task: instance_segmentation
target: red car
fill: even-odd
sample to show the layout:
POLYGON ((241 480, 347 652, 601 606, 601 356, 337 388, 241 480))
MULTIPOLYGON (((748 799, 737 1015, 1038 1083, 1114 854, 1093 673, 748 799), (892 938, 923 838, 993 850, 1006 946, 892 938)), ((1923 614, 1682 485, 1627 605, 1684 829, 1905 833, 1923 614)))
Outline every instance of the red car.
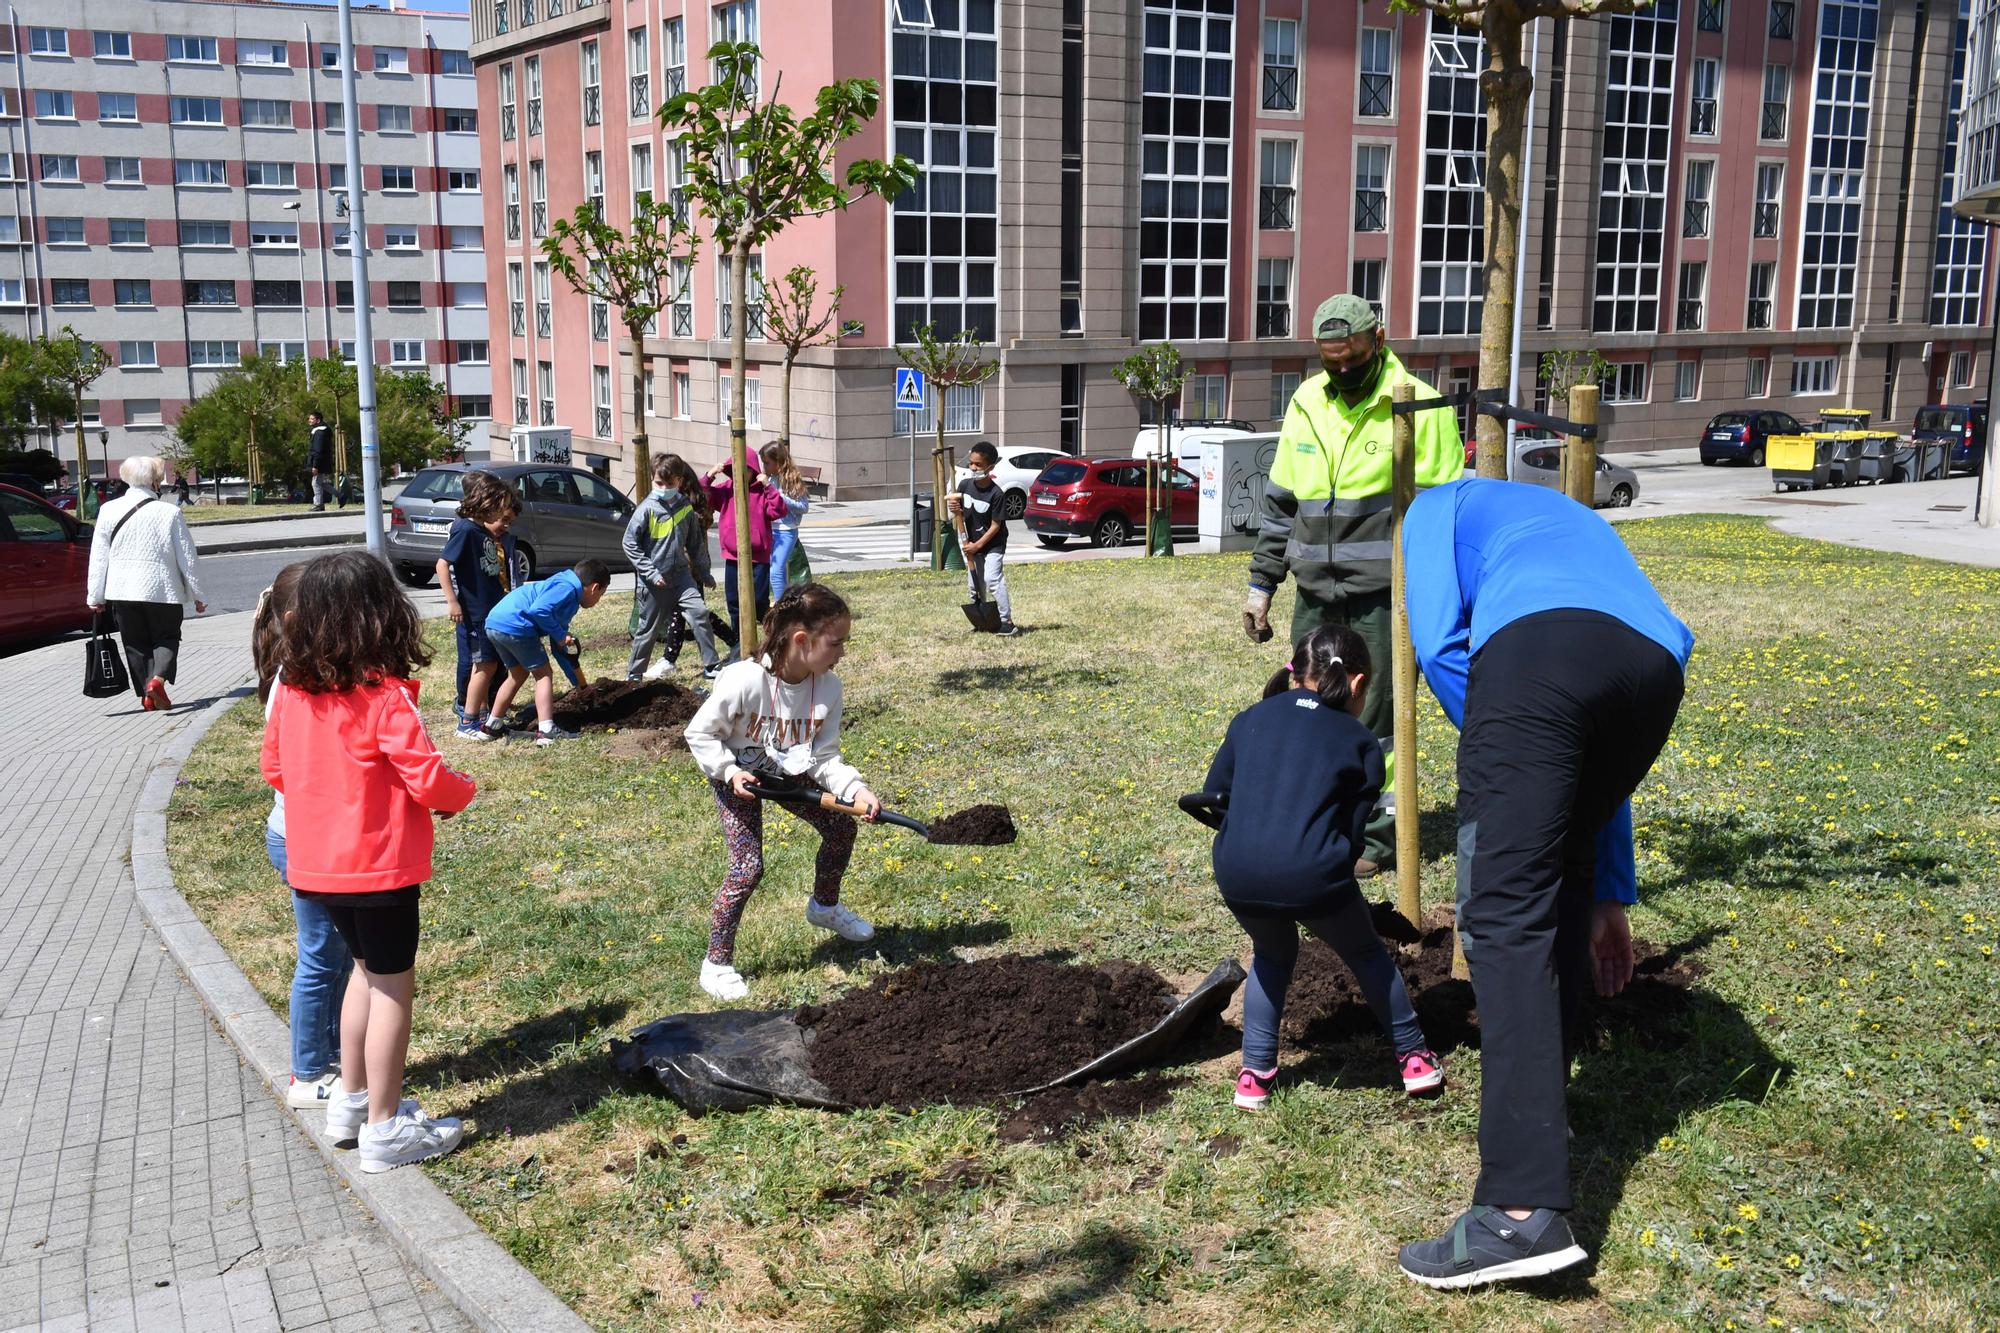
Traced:
MULTIPOLYGON (((1045 467, 1030 486, 1024 521, 1043 546, 1060 549, 1071 537, 1086 537, 1093 546, 1109 548, 1123 546, 1144 524, 1146 464, 1129 456, 1057 460, 1045 467)), ((1178 534, 1192 535, 1198 520, 1198 478, 1177 466, 1169 469, 1171 524, 1178 534)))
POLYGON ((91 624, 92 615, 86 604, 88 568, 92 529, 56 509, 53 505, 16 487, 0 484, 0 644, 59 635, 91 624))
MULTIPOLYGON (((101 508, 103 504, 122 495, 126 488, 122 481, 106 481, 93 479, 88 484, 96 491, 97 505, 101 508)), ((52 504, 66 513, 75 514, 78 494, 74 487, 66 487, 56 491, 49 497, 52 504)))

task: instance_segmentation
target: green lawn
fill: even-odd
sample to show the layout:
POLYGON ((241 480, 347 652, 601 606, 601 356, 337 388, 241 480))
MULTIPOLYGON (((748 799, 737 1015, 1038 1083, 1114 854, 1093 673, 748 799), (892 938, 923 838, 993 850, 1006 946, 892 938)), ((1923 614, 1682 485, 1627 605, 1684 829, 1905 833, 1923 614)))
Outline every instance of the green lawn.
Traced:
MULTIPOLYGON (((202 502, 184 507, 182 511, 187 523, 194 525, 229 520, 262 519, 307 513, 310 509, 310 503, 270 503, 258 504, 234 503, 216 504, 206 497, 199 497, 202 502)), ((358 506, 351 506, 358 512, 358 506)))
MULTIPOLYGON (((1473 1297, 1419 1291, 1394 1271, 1395 1244, 1435 1233, 1465 1202, 1476 1163, 1477 1051, 1454 1052, 1444 1099, 1415 1105, 1393 1090, 1379 1039, 1283 1053, 1288 1075, 1261 1118, 1233 1110, 1228 1044, 1196 1050, 1168 1107, 1043 1145, 1001 1143, 989 1107, 843 1114, 777 1108, 697 1120, 609 1070, 607 1039, 671 1011, 712 1007, 694 982, 723 851, 708 789, 684 753, 654 763, 617 735, 546 751, 443 743, 482 784, 475 808, 442 828, 427 910, 412 1084, 430 1110, 476 1118, 481 1135, 432 1177, 600 1329, 1757 1328, 1979 1328, 2000 1321, 2000 1115, 1994 946, 2000 933, 2000 575, 1795 540, 1747 519, 1682 518, 1619 527, 1699 639, 1681 722, 1639 801, 1642 934, 1706 964, 1687 1022, 1665 1043, 1615 1042, 1580 1058, 1573 1087, 1581 1233, 1601 1257, 1593 1273, 1473 1297)), ((868 947, 834 942, 801 921, 814 841, 796 821, 772 815, 768 874, 747 915, 737 955, 760 1005, 821 999, 890 965, 1003 950, 1145 960, 1180 981, 1247 951, 1208 879, 1206 837, 1172 802, 1197 785, 1224 726, 1281 656, 1246 644, 1237 627, 1243 557, 1023 565, 1011 574, 1023 639, 968 638, 960 584, 909 571, 834 577, 855 607, 847 752, 892 807, 932 815, 990 798, 1009 804, 1023 835, 1011 848, 935 848, 891 829, 863 829, 846 897, 881 929, 868 947)), ((257 709, 246 702, 210 732, 176 793, 169 833, 179 886, 274 1006, 283 1012, 292 949, 289 904, 262 857, 257 709)), ((1426 899, 1449 900, 1453 733, 1425 695, 1422 748, 1426 899)), ((449 650, 427 675, 433 735, 449 731, 449 650)), ((617 598, 583 618, 584 639, 621 628, 627 605, 617 598)), ((604 649, 587 665, 612 673, 623 656, 604 649)))

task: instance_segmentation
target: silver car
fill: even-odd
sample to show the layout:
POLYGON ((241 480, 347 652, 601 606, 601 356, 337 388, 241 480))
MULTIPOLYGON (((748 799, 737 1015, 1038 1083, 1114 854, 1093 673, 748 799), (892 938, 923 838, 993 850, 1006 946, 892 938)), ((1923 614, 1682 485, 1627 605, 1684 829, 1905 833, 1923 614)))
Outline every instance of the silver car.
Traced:
MULTIPOLYGON (((1557 490, 1563 490, 1561 474, 1562 447, 1557 443, 1524 442, 1516 445, 1513 480, 1557 490)), ((1640 490, 1638 476, 1633 470, 1598 458, 1594 497, 1595 507, 1629 507, 1635 502, 1640 490)))
POLYGON ((431 583, 461 497, 465 472, 487 471, 512 486, 524 506, 510 529, 517 546, 513 579, 516 584, 562 570, 589 556, 604 560, 615 572, 631 569, 622 549, 623 533, 635 503, 589 471, 559 464, 504 463, 475 468, 462 464, 428 467, 414 475, 393 503, 385 550, 401 581, 417 588, 431 583))

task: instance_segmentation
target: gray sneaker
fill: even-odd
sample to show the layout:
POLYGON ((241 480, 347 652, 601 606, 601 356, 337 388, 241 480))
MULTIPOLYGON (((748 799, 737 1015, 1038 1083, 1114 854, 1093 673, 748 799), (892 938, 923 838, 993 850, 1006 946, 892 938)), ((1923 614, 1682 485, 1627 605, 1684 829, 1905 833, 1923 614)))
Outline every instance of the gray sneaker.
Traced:
POLYGON ((459 1145, 463 1137, 463 1126, 457 1118, 429 1118, 414 1103, 405 1101, 396 1117, 379 1125, 366 1126, 360 1135, 360 1170, 367 1173, 379 1173, 448 1153, 459 1145))
POLYGON ((1402 1246, 1398 1263, 1407 1277, 1434 1288, 1466 1288, 1494 1282, 1528 1279, 1550 1274, 1588 1259, 1587 1252, 1578 1244, 1561 1212, 1537 1208, 1524 1220, 1511 1219, 1503 1210, 1476 1204, 1459 1217, 1440 1238, 1402 1246))
POLYGON ((553 725, 546 729, 537 729, 535 739, 537 746, 548 746, 564 741, 578 739, 578 733, 553 725))

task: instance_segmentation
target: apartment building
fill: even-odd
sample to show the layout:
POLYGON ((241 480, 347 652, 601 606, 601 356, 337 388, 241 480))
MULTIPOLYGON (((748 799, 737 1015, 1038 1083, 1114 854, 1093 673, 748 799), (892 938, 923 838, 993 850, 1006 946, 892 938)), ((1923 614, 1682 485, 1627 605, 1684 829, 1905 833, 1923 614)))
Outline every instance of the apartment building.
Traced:
MULTIPOLYGON (((725 448, 728 304, 712 247, 675 280, 674 302, 645 346, 644 402, 634 404, 617 320, 566 289, 539 256, 549 223, 587 199, 626 219, 637 192, 679 189, 685 158, 652 113, 666 95, 708 78, 704 51, 723 36, 761 41, 760 90, 801 106, 830 78, 878 79, 884 105, 853 151, 908 154, 925 168, 915 190, 794 227, 753 260, 755 277, 810 263, 862 332, 808 353, 793 376, 791 440, 843 496, 900 494, 932 416, 892 410, 895 346, 918 324, 981 330, 1002 370, 941 405, 950 435, 1099 451, 1128 447, 1141 412, 1111 372, 1139 341, 1170 337, 1194 364, 1181 412, 1271 423, 1316 360, 1302 321, 1325 294, 1352 289, 1377 302, 1398 352, 1443 387, 1473 388, 1482 305, 1484 125, 1481 40, 1427 16, 1339 0, 474 0, 471 19, 484 137, 490 289, 510 307, 496 346, 495 436, 517 423, 571 426, 581 450, 616 469, 637 409, 653 443, 706 462, 725 448)), ((1811 417, 1822 405, 1863 405, 1891 422, 1983 382, 1993 256, 1985 232, 1953 214, 1953 160, 1970 13, 1902 0, 1660 0, 1640 16, 1536 23, 1518 371, 1525 396, 1544 350, 1594 347, 1615 364, 1605 383, 1610 450, 1690 445, 1713 412, 1755 401, 1811 417)), ((754 442, 770 437, 780 372, 753 285, 746 389, 754 442)))
MULTIPOLYGON (((15 6, 13 27, 0 25, 0 329, 26 336, 72 328, 106 347, 113 364, 84 410, 88 431, 108 430, 110 459, 160 451, 181 408, 248 352, 295 358, 338 350, 353 360, 354 318, 338 22, 333 6, 208 0, 76 0, 62 5, 15 6)), ((375 363, 427 370, 446 386, 461 417, 483 418, 491 412, 477 103, 464 16, 357 7, 354 18, 375 363)))
POLYGON ((1969 33, 1964 58, 1964 94, 1960 137, 1949 146, 1957 150, 1959 164, 1957 200, 1959 211, 1990 224, 2000 224, 2000 0, 1961 0, 1969 12, 1969 33))

